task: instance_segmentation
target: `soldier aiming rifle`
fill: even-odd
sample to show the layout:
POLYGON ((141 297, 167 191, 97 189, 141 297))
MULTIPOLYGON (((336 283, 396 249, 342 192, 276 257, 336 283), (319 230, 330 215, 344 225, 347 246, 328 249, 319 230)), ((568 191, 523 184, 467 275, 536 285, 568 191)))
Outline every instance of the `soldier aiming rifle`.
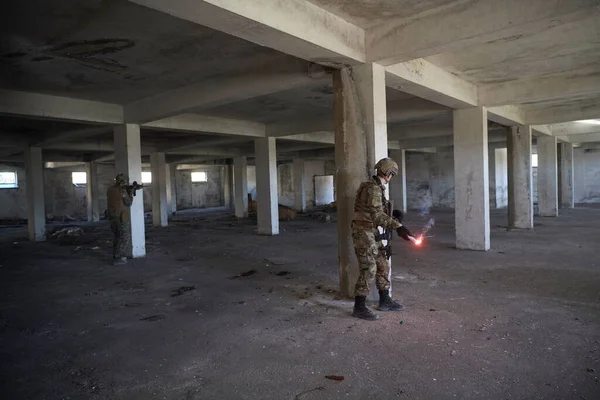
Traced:
POLYGON ((109 187, 107 191, 107 215, 113 235, 113 265, 125 265, 127 261, 126 255, 131 238, 130 235, 131 230, 130 226, 131 220, 130 208, 132 204, 137 190, 142 189, 143 185, 138 184, 136 180, 130 186, 128 176, 120 172, 115 178, 115 184, 109 187))

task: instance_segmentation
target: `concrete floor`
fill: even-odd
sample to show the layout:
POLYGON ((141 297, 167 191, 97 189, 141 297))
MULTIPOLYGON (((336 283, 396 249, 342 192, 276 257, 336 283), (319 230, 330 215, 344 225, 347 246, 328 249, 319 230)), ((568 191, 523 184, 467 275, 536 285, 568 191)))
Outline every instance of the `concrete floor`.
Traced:
MULTIPOLYGON (((563 211, 559 219, 536 219, 536 232, 505 232, 505 214, 492 214, 492 250, 486 253, 453 250, 453 213, 435 212, 434 236, 419 249, 394 239, 394 293, 408 308, 402 313, 380 313, 380 321, 368 322, 350 318, 351 302, 337 297, 337 258, 335 224, 306 219, 281 223, 281 235, 274 237, 255 236, 253 221, 239 222, 221 214, 179 216, 167 229, 147 229, 148 257, 121 268, 110 266, 110 235, 105 222, 84 226, 85 236, 74 242, 28 243, 21 228, 4 229, 0 236, 0 329, 1 397, 7 399, 410 399, 600 399, 600 263, 598 256, 600 209, 587 207, 563 211), (327 380, 326 375, 343 375, 344 381, 327 380), (179 295, 175 291, 183 286, 196 287, 179 295), (253 269, 255 274, 230 279, 253 269)), ((409 214, 409 226, 416 232, 423 219, 409 214)))

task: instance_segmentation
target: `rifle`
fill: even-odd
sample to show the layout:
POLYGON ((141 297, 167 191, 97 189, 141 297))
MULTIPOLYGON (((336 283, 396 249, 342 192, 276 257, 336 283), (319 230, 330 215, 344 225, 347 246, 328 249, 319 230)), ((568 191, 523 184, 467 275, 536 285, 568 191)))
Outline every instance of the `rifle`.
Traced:
POLYGON ((135 180, 132 184, 127 186, 127 188, 128 192, 132 192, 133 196, 135 196, 137 190, 143 189, 143 184, 140 184, 136 181, 135 180))

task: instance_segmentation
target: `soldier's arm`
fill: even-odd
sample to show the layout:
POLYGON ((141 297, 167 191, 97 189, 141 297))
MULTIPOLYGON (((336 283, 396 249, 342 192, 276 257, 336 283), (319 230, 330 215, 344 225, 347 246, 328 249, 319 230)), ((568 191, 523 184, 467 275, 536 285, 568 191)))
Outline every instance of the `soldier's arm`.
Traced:
POLYGON ((131 206, 133 202, 133 198, 132 193, 128 190, 122 190, 121 193, 123 201, 123 204, 124 202, 125 206, 129 207, 131 206))
POLYGON ((381 191, 379 187, 373 187, 368 189, 371 191, 369 198, 371 199, 371 204, 369 204, 372 219, 375 225, 385 227, 385 228, 396 229, 402 226, 399 221, 395 219, 391 216, 387 215, 384 209, 382 195, 381 191))

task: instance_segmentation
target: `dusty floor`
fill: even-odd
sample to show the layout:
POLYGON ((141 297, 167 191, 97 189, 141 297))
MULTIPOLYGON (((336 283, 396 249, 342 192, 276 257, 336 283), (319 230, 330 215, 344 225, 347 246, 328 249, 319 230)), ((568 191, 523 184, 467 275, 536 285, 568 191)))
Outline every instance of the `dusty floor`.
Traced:
MULTIPOLYGON (((394 240, 394 293, 408 308, 402 313, 380 313, 379 321, 369 322, 350 318, 351 302, 337 298, 337 262, 335 224, 306 219, 282 223, 279 237, 257 237, 253 222, 237 222, 223 216, 182 216, 165 229, 147 229, 148 257, 118 268, 110 265, 110 237, 106 222, 83 226, 85 233, 79 243, 52 241, 36 244, 26 242, 22 227, 0 230, 0 398, 5 399, 238 399, 600 399, 600 208, 581 208, 562 212, 559 219, 536 219, 536 232, 506 232, 505 214, 492 215, 492 250, 486 253, 453 250, 452 213, 433 213, 437 220, 430 239, 421 249, 394 240), (344 381, 327 380, 326 375, 344 376, 344 381), (253 269, 255 274, 230 279, 253 269)), ((409 214, 412 230, 418 230, 423 219, 409 214)))

